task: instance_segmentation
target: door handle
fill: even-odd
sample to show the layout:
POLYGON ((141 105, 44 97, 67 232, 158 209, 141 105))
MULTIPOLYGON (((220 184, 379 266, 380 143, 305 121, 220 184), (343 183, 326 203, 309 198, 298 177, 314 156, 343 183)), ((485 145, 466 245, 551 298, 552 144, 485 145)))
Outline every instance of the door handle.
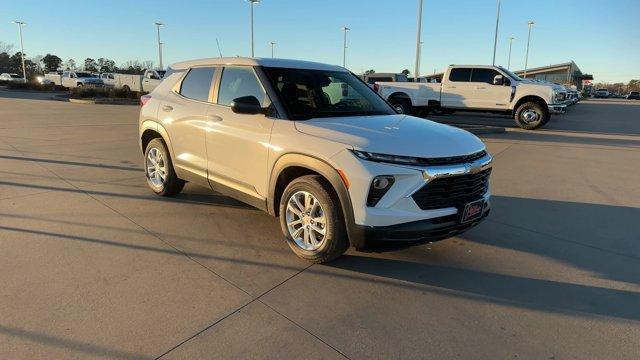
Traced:
POLYGON ((163 111, 168 112, 172 111, 173 109, 173 107, 169 105, 163 105, 162 108, 163 111))
POLYGON ((207 115, 206 118, 207 121, 210 122, 219 122, 223 120, 222 117, 221 117, 217 115, 207 115))
POLYGON ((487 88, 483 86, 479 86, 479 87, 476 88, 478 89, 485 89, 487 88))

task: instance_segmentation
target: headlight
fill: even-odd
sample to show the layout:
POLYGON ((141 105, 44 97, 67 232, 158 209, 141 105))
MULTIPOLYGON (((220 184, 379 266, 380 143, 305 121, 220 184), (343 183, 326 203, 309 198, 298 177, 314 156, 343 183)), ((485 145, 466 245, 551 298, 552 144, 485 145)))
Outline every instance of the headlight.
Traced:
POLYGON ((418 165, 422 162, 419 158, 413 157, 399 156, 366 152, 355 150, 351 151, 359 158, 365 160, 379 162, 398 164, 409 165, 418 165))

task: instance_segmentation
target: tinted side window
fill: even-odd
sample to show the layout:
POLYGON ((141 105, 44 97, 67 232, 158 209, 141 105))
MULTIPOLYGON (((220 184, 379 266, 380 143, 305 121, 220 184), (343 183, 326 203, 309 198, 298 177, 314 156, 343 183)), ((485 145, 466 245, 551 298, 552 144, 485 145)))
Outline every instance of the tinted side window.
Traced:
POLYGON ((455 68, 451 70, 449 77, 449 81, 456 82, 469 82, 471 77, 471 69, 469 68, 455 68))
POLYGON ((234 99, 245 96, 253 96, 257 98, 264 107, 266 104, 266 95, 251 67, 225 67, 222 76, 219 87, 217 104, 229 106, 234 99))
POLYGON ((500 75, 500 73, 493 69, 478 68, 474 68, 472 73, 471 82, 481 82, 491 84, 493 84, 493 79, 496 75, 500 75))
POLYGON ((181 83, 180 94, 188 98, 203 101, 208 101, 209 97, 209 93, 211 86, 213 77, 215 73, 215 67, 199 67, 197 68, 192 68, 181 83))

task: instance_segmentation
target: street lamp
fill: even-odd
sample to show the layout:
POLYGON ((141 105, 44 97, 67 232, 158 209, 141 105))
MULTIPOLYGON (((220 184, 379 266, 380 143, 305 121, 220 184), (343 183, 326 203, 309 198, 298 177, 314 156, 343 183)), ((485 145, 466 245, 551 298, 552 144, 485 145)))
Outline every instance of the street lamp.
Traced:
POLYGON ((253 14, 253 10, 254 4, 259 3, 260 0, 247 0, 250 4, 250 27, 251 47, 251 57, 254 57, 254 27, 253 14))
POLYGON ((26 23, 21 21, 13 21, 13 23, 18 25, 20 42, 21 50, 21 58, 23 74, 23 77, 26 83, 26 72, 24 54, 23 38, 22 33, 22 26, 26 25, 26 23))
POLYGON ((528 37, 526 51, 525 62, 524 73, 523 77, 526 78, 527 74, 528 59, 530 40, 532 26, 535 24, 534 21, 529 20, 531 21, 528 21, 528 26, 529 30, 528 31, 528 37))
POLYGON ((271 57, 274 58, 274 47, 276 43, 276 42, 271 41, 270 43, 271 47, 271 57))
POLYGON ((345 26, 343 26, 342 29, 344 33, 343 42, 343 67, 346 67, 346 57, 347 39, 347 31, 351 30, 351 29, 345 26))
POLYGON ((495 28, 494 41, 493 56, 492 65, 495 66, 496 51, 498 34, 499 23, 500 13, 500 7, 501 3, 500 0, 497 0, 497 9, 496 24, 495 28))
POLYGON ((414 77, 417 79, 419 75, 420 67, 421 38, 422 16, 423 0, 418 0, 417 28, 416 51, 416 55, 414 73, 414 77))
POLYGON ((158 45, 159 63, 159 68, 162 69, 163 69, 162 53, 162 44, 160 38, 160 27, 165 25, 164 24, 159 22, 157 22, 153 23, 156 25, 157 29, 157 41, 158 45))
POLYGON ((509 48, 508 63, 508 67, 506 67, 510 70, 511 55, 512 49, 512 43, 515 39, 514 37, 510 37, 509 40, 509 48))

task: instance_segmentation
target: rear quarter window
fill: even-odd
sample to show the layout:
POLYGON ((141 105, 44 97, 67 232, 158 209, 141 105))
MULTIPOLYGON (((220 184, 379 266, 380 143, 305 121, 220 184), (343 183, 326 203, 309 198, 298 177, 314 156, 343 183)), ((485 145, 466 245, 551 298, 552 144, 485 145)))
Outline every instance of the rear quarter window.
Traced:
POLYGON ((199 67, 197 68, 192 68, 182 81, 179 93, 183 96, 192 99, 202 101, 209 101, 209 94, 216 69, 215 67, 199 67))

